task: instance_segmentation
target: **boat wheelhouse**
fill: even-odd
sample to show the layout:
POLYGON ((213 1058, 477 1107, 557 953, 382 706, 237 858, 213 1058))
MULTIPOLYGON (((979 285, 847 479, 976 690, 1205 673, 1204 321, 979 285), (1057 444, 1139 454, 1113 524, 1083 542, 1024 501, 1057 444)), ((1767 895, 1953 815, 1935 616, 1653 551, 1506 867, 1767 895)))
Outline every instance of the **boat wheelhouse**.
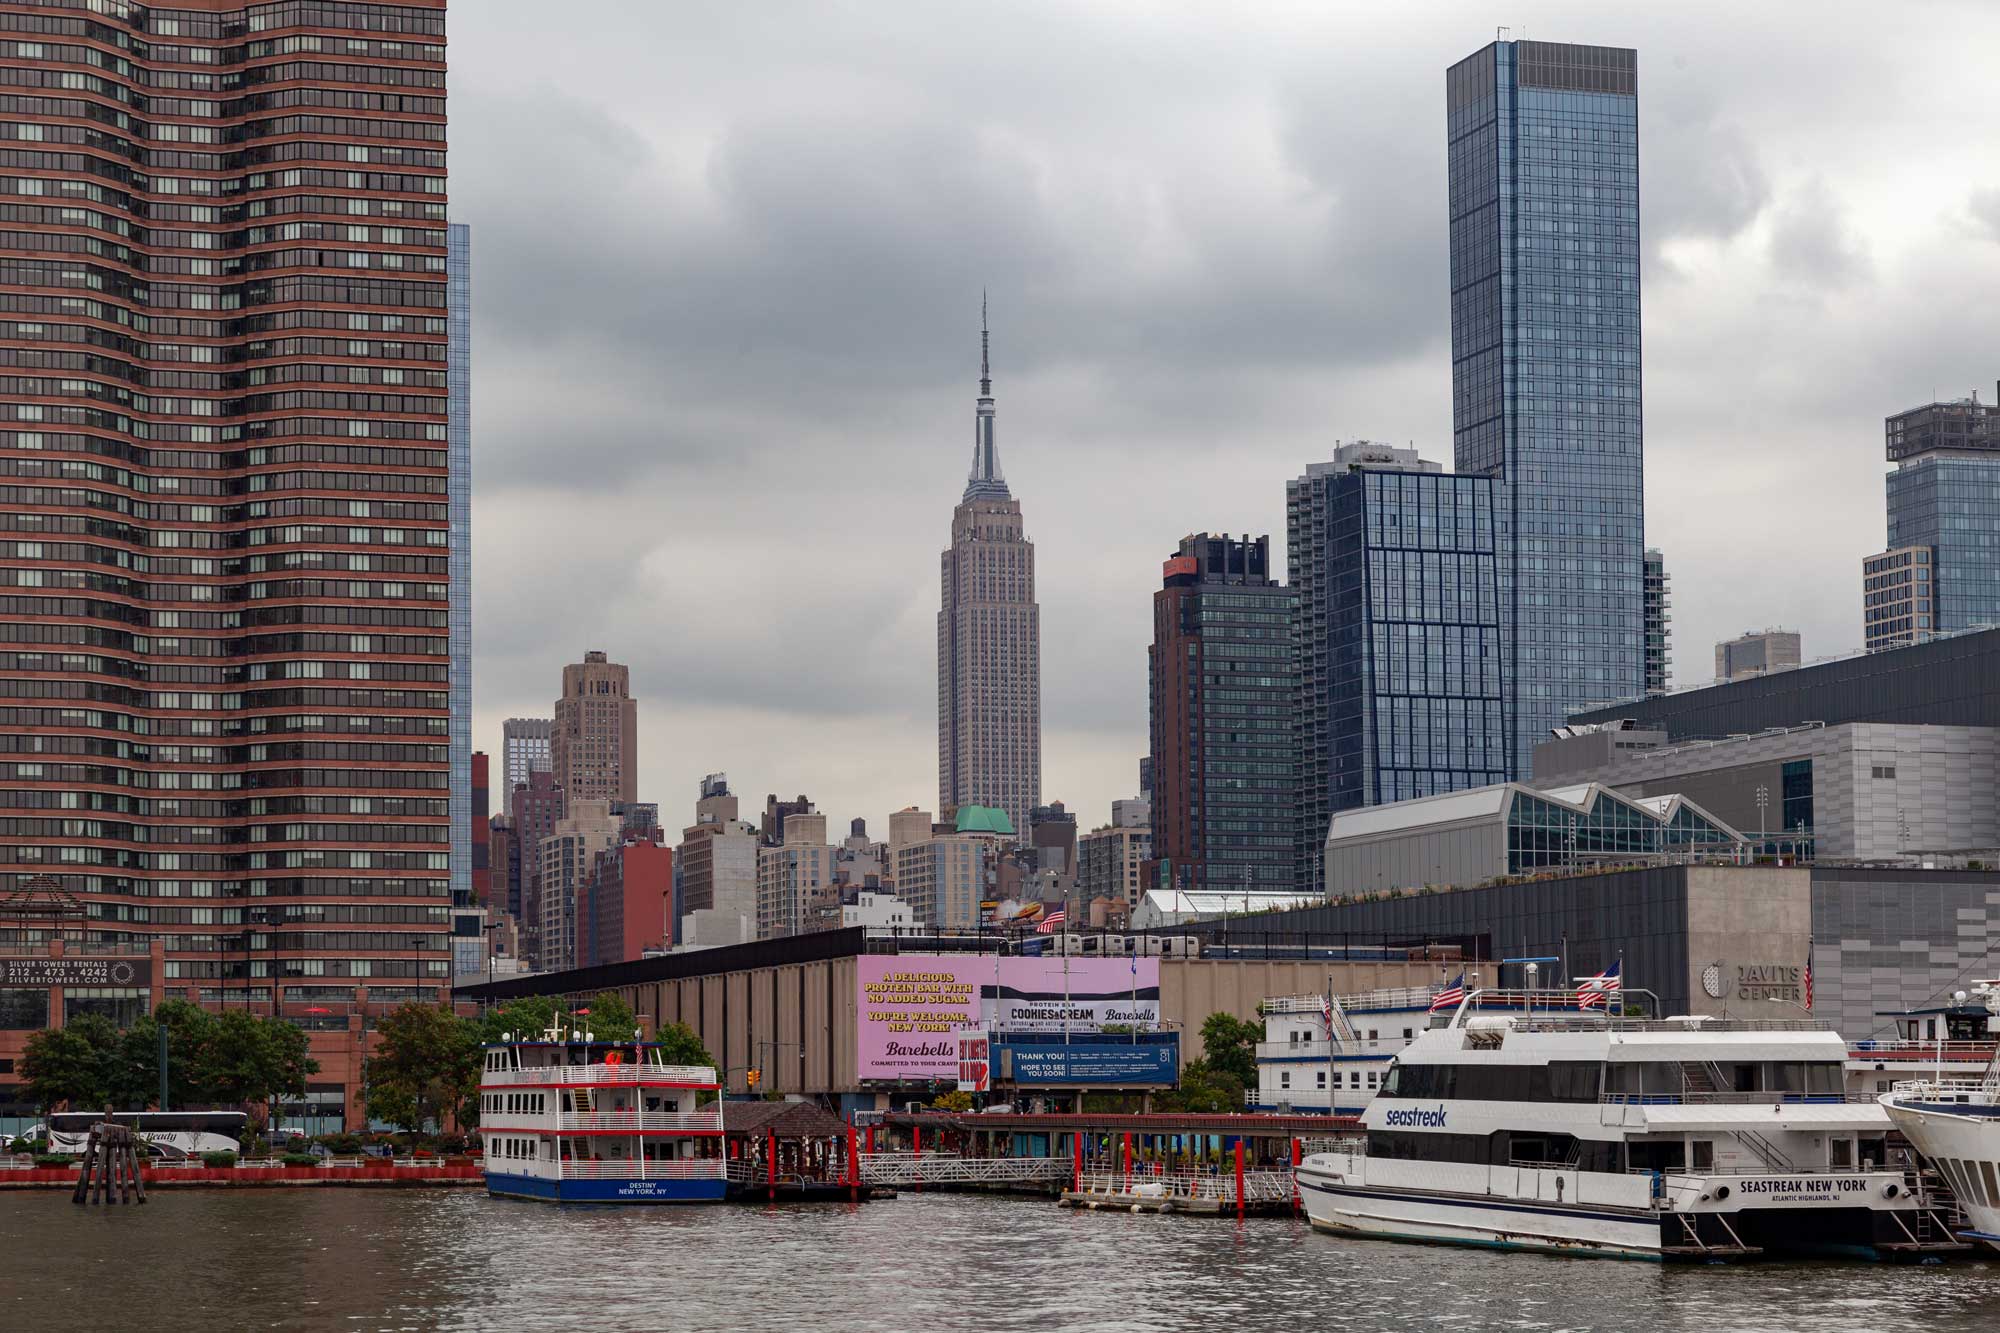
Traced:
POLYGON ((726 1189, 726 1166, 722 1154, 723 1120, 716 1072, 712 1067, 668 1065, 656 1043, 597 1041, 590 1035, 551 1031, 531 1040, 508 1037, 486 1047, 480 1091, 481 1132, 489 1193, 562 1202, 649 1203, 721 1201, 726 1189))
MULTIPOLYGON (((1309 1156, 1297 1170, 1301 1196, 1314 1227, 1343 1234, 1652 1260, 1750 1256, 1766 1252, 1845 1253, 1884 1257, 1958 1250, 1913 1164, 1891 1159, 1887 1112, 1843 1091, 1844 1042, 1816 1022, 1725 1020, 1701 1016, 1646 1018, 1579 1009, 1573 991, 1474 990, 1441 1025, 1425 1029, 1399 1054, 1363 1117, 1366 1144, 1309 1156)), ((1626 989, 1627 1002, 1649 993, 1626 989)))
POLYGON ((1847 1059, 1847 1088, 1851 1093, 1888 1094, 1898 1083, 1928 1079, 1976 1079, 1996 1055, 1996 1032, 1988 1025, 1993 1016, 1976 998, 1968 997, 1967 1001, 1907 1010, 1878 1012, 1876 1018, 1891 1019, 1895 1034, 1850 1041, 1847 1059))
POLYGON ((1246 1108, 1254 1112, 1359 1116, 1372 1100, 1391 1061, 1426 1025, 1435 992, 1424 988, 1391 988, 1344 996, 1300 995, 1267 998, 1260 1006, 1265 1026, 1264 1040, 1257 1044, 1258 1087, 1246 1091, 1246 1108))
MULTIPOLYGON (((1984 1070, 1975 1076, 1947 1077, 1942 1075, 1898 1083, 1879 1101, 1897 1127, 1924 1158, 1946 1179, 1972 1225, 1960 1235, 2000 1250, 2000 1054, 1989 1054, 1984 1070)), ((1975 998, 1988 1034, 2000 1029, 2000 981, 1985 981, 1956 996, 1962 1009, 1967 998, 1975 998)))

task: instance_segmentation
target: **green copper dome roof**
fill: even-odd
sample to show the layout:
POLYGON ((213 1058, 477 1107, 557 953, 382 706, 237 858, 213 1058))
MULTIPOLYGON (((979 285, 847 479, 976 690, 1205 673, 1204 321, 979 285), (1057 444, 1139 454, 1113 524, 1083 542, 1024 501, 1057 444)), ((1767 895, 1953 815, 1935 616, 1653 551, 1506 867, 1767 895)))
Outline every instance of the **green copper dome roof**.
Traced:
POLYGON ((960 833, 987 833, 1009 836, 1015 835, 1015 830, 1006 812, 1000 808, 971 805, 958 807, 955 830, 960 833))

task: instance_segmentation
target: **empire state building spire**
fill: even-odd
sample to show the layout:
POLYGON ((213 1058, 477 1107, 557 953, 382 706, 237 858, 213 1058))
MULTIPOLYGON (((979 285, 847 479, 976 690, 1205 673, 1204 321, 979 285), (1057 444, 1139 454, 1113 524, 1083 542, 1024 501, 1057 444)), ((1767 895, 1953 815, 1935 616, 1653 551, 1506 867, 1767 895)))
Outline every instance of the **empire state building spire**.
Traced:
POLYGON ((998 458, 994 434, 995 422, 995 406, 991 386, 986 300, 982 292, 981 364, 980 393, 977 401, 974 456, 962 501, 985 498, 996 499, 1011 498, 998 458))

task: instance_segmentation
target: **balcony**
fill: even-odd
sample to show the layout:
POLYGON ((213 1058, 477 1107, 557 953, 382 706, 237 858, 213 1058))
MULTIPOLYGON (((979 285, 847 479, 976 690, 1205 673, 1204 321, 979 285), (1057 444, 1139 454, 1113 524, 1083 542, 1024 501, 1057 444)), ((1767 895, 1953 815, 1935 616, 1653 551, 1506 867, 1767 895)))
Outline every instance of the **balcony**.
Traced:
POLYGON ((688 1112, 606 1111, 558 1113, 556 1128, 561 1131, 656 1133, 720 1133, 724 1125, 720 1106, 711 1110, 688 1112))
POLYGON ((1258 1042, 1255 1049, 1256 1060, 1305 1059, 1326 1060, 1330 1058, 1378 1056, 1385 1058, 1399 1053, 1408 1043, 1399 1036, 1349 1042, 1320 1040, 1296 1042, 1284 1041, 1258 1042))

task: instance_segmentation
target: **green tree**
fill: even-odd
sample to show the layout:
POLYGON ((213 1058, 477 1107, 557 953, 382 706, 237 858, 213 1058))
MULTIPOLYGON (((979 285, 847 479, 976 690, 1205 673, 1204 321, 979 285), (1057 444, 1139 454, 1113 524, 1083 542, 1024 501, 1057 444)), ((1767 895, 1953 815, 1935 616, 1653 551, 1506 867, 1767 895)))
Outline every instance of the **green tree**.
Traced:
POLYGON ((111 1097, 110 1077, 119 1035, 115 1026, 101 1014, 83 1014, 69 1021, 65 1028, 42 1030, 28 1037, 19 1070, 29 1090, 45 1112, 64 1102, 73 1110, 97 1110, 111 1097))
POLYGON ((1218 1070, 1204 1057, 1183 1064, 1177 1088, 1156 1096, 1155 1103, 1161 1110, 1209 1114, 1240 1113, 1244 1108, 1245 1084, 1232 1073, 1218 1070))
POLYGON ((158 1033, 163 1025, 168 1031, 168 1094, 171 1109, 182 1109, 212 1100, 203 1080, 210 1034, 216 1016, 183 1000, 169 1000, 143 1016, 122 1034, 113 1062, 111 1094, 121 1108, 140 1109, 157 1104, 159 1084, 158 1033))
POLYGON ((515 1041, 534 1039, 554 1025, 554 1021, 561 1008, 555 998, 550 996, 531 996, 514 999, 489 1010, 475 1021, 481 1042, 497 1043, 510 1034, 515 1041))
POLYGON ((671 1065, 706 1066, 716 1068, 720 1073, 720 1065, 707 1049, 698 1034, 688 1026, 677 1022, 665 1023, 655 1034, 653 1040, 661 1045, 661 1062, 671 1065))
POLYGON ((231 1010, 216 1016, 206 1032, 195 1077, 203 1100, 230 1106, 263 1103, 286 1093, 302 1098, 307 1077, 320 1067, 309 1057, 309 1039, 297 1025, 239 1010, 231 1010))
POLYGON ((1232 1076, 1241 1090, 1257 1083, 1255 1046, 1262 1037, 1262 1028, 1257 1024, 1239 1019, 1228 1013, 1217 1011, 1202 1023, 1201 1034, 1207 1068, 1215 1073, 1232 1076))
POLYGON ((482 1064, 478 1029, 444 1006, 404 1003, 381 1020, 367 1063, 364 1097, 369 1115, 418 1133, 428 1125, 442 1125, 449 1115, 466 1124, 476 1115, 476 1099, 482 1064))
POLYGON ((636 1016, 632 1008, 617 992, 605 991, 598 994, 578 1009, 588 1011, 587 1015, 578 1020, 582 1027, 593 1034, 598 1041, 624 1041, 636 1039, 639 1030, 636 1016))

